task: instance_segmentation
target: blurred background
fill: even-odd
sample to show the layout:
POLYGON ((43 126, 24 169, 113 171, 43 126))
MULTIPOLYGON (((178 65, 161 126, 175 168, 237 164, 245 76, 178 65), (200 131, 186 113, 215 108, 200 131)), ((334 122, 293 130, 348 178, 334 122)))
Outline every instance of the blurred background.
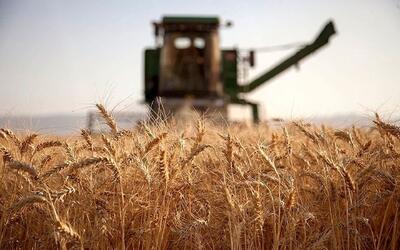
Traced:
MULTIPOLYGON (((221 48, 254 48, 298 42, 311 42, 327 19, 333 19, 338 33, 325 48, 301 62, 299 70, 293 67, 246 97, 261 104, 260 115, 262 119, 277 117, 285 119, 295 119, 299 118, 332 121, 340 123, 357 122, 364 118, 369 118, 375 111, 395 120, 399 116, 400 104, 400 0, 311 1, 281 0, 232 1, 224 0, 185 1, 181 0, 153 1, 49 0, 0 0, 0 126, 15 126, 47 132, 73 131, 84 125, 86 112, 97 102, 102 102, 117 112, 136 112, 139 116, 144 114, 143 98, 143 49, 154 45, 152 22, 167 14, 182 15, 215 15, 233 22, 233 28, 221 29, 221 48)), ((249 80, 294 52, 289 50, 257 54, 255 67, 249 73, 249 80)), ((232 107, 229 111, 234 119, 250 119, 250 111, 242 107, 232 107)))

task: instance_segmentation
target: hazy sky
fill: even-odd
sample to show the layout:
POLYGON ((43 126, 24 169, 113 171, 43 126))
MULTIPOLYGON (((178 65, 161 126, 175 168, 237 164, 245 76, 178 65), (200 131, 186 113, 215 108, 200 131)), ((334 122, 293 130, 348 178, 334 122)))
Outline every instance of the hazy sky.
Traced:
MULTIPOLYGON (((44 0, 0 0, 0 114, 37 114, 85 112, 95 101, 106 100, 111 107, 124 99, 127 106, 122 105, 118 109, 137 110, 137 103, 142 100, 143 78, 143 48, 154 44, 150 22, 159 19, 165 14, 191 14, 216 15, 234 22, 233 28, 221 30, 222 47, 259 47, 301 41, 311 41, 328 19, 332 18, 336 24, 338 35, 334 37, 329 45, 301 63, 299 72, 294 67, 247 97, 262 104, 262 115, 288 117, 330 115, 340 113, 366 113, 373 111, 396 113, 400 112, 400 0, 321 1, 279 0, 236 1, 220 0, 187 1, 181 0, 158 1, 44 0)), ((250 75, 255 76, 294 51, 257 54, 257 66, 250 75)))

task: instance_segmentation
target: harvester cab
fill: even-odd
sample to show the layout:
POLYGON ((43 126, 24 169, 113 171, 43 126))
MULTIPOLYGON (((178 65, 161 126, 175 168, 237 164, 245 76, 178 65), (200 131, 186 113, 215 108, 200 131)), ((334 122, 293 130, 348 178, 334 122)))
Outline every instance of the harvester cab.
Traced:
POLYGON ((220 27, 219 17, 196 17, 168 16, 159 21, 153 23, 156 46, 145 50, 144 77, 145 102, 149 104, 153 111, 160 112, 160 106, 163 112, 174 113, 188 105, 199 112, 214 111, 227 118, 227 108, 229 104, 247 105, 251 107, 254 122, 259 122, 258 105, 247 100, 241 95, 252 91, 292 66, 297 64, 304 58, 328 43, 329 39, 335 32, 333 22, 328 22, 316 39, 311 44, 306 44, 294 54, 249 83, 239 83, 240 67, 243 61, 247 62, 247 66, 254 66, 254 51, 250 51, 245 58, 241 57, 238 49, 220 49, 218 32, 220 27))

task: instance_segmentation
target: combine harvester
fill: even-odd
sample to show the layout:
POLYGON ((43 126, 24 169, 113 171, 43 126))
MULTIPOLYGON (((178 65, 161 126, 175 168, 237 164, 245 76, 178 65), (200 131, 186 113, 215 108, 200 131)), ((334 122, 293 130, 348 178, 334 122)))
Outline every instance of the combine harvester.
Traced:
POLYGON ((253 122, 259 122, 258 104, 245 99, 243 94, 250 93, 276 76, 293 66, 297 66, 301 60, 328 44, 329 40, 336 32, 332 21, 328 22, 312 43, 304 44, 298 51, 255 79, 247 83, 240 80, 240 72, 246 72, 246 68, 254 66, 254 51, 250 51, 243 56, 238 49, 221 49, 219 45, 219 29, 221 25, 218 17, 201 17, 165 16, 161 22, 153 22, 156 47, 145 49, 144 72, 144 79, 145 101, 156 113, 164 112, 168 114, 178 112, 184 107, 189 106, 200 112, 212 112, 220 114, 225 120, 227 117, 227 108, 229 104, 247 105, 251 107, 253 122))
MULTIPOLYGON (((250 82, 243 80, 248 68, 255 66, 255 50, 249 50, 244 56, 242 51, 237 49, 221 49, 219 45, 219 29, 221 25, 218 17, 201 17, 165 16, 161 22, 153 22, 156 47, 145 49, 144 58, 144 87, 145 101, 156 114, 175 114, 188 108, 193 109, 201 113, 217 114, 216 118, 227 120, 227 110, 230 103, 251 106, 253 122, 259 122, 258 104, 247 100, 243 95, 253 91, 292 66, 298 66, 299 62, 314 52, 328 44, 329 40, 336 32, 332 21, 328 22, 312 43, 302 45, 298 51, 250 82)), ((97 113, 90 112, 88 116, 88 129, 93 130, 97 119, 97 113)), ((127 114, 120 114, 120 117, 131 117, 127 114)), ((232 26, 228 22, 225 26, 232 26)))

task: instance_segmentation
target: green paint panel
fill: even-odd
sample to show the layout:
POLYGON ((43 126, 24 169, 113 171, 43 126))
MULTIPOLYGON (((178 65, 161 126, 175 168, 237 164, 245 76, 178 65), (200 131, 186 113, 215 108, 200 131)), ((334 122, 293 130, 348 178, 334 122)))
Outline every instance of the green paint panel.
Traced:
POLYGON ((144 78, 145 87, 144 85, 145 95, 145 100, 148 104, 149 103, 153 101, 157 95, 158 91, 160 66, 160 49, 146 49, 145 51, 144 74, 144 78))
POLYGON ((231 96, 231 98, 235 97, 237 93, 237 51, 235 50, 222 50, 222 72, 221 72, 223 84, 224 84, 224 92, 230 96, 231 96))

